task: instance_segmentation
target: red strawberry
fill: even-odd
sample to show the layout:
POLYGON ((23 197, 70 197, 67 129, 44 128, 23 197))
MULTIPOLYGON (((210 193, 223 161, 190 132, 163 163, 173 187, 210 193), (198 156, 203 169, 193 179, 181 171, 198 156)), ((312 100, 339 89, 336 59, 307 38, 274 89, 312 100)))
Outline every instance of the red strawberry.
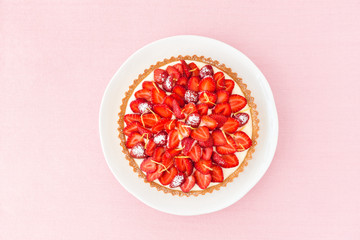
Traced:
POLYGON ((160 132, 156 134, 155 134, 153 139, 154 143, 158 146, 165 146, 167 142, 167 136, 168 134, 164 131, 162 131, 160 132))
POLYGON ((193 176, 195 177, 196 184, 202 189, 206 189, 209 185, 211 181, 211 174, 202 174, 201 172, 197 171, 195 171, 193 176))
POLYGON ((184 77, 185 75, 188 79, 191 75, 191 71, 190 73, 191 68, 189 66, 184 60, 180 60, 184 71, 184 77))
POLYGON ((201 103, 196 106, 199 114, 202 115, 207 115, 208 111, 208 108, 207 104, 203 103, 201 103))
POLYGON ((218 90, 216 94, 217 94, 217 99, 216 103, 221 103, 228 102, 229 100, 230 95, 227 91, 223 90, 218 90))
POLYGON ((148 139, 148 138, 152 137, 152 133, 149 129, 142 127, 144 126, 139 125, 138 127, 138 131, 143 137, 144 138, 148 139))
POLYGON ((179 74, 180 72, 180 77, 178 79, 183 76, 184 76, 184 71, 183 67, 181 63, 177 63, 179 64, 175 64, 174 67, 177 71, 178 69, 179 74))
POLYGON ((138 132, 138 128, 136 127, 140 126, 140 123, 138 122, 133 122, 129 124, 123 129, 123 133, 127 136, 129 136, 132 134, 130 133, 137 132, 138 132))
POLYGON ((212 164, 210 160, 206 160, 200 159, 199 161, 194 164, 195 169, 199 171, 203 174, 209 174, 211 169, 212 164))
POLYGON ((222 128, 225 132, 230 133, 234 133, 238 128, 240 124, 239 123, 236 119, 229 117, 228 117, 227 121, 225 123, 222 128))
POLYGON ((195 177, 193 176, 188 176, 185 180, 183 184, 180 186, 182 191, 186 193, 187 193, 194 187, 195 183, 195 177))
POLYGON ((212 77, 214 73, 213 68, 211 65, 206 65, 202 67, 200 71, 200 77, 202 78, 206 78, 204 77, 210 76, 212 77))
POLYGON ((200 123, 200 121, 201 119, 199 114, 197 113, 192 113, 188 115, 185 121, 186 124, 194 128, 198 127, 200 123))
POLYGON ((183 122, 178 121, 176 124, 177 129, 178 128, 180 136, 180 139, 182 139, 186 137, 189 137, 191 132, 191 131, 190 127, 183 122))
POLYGON ((199 99, 199 96, 197 92, 191 90, 187 90, 185 93, 184 98, 185 102, 189 103, 190 102, 197 103, 199 99))
POLYGON ((155 171, 151 173, 147 173, 146 178, 147 181, 150 182, 151 182, 159 178, 163 173, 163 168, 164 170, 163 166, 159 165, 157 165, 157 167, 155 171))
POLYGON ((213 141, 212 137, 209 137, 207 141, 198 141, 199 145, 204 148, 211 147, 213 146, 213 141))
POLYGON ((241 113, 234 114, 233 117, 235 119, 239 122, 239 127, 241 127, 245 125, 249 120, 249 115, 246 113, 245 113, 239 112, 241 113))
POLYGON ((144 99, 138 98, 140 99, 137 99, 131 102, 130 105, 131 110, 135 113, 140 113, 139 109, 138 108, 139 104, 142 103, 146 102, 146 100, 144 99))
POLYGON ((219 114, 229 117, 231 114, 231 108, 229 103, 220 103, 216 105, 213 111, 213 113, 218 114, 219 114))
POLYGON ((185 170, 186 171, 184 171, 187 176, 190 176, 192 174, 193 170, 193 164, 191 160, 191 159, 188 158, 184 158, 183 163, 184 161, 185 170))
POLYGON ((170 188, 174 188, 178 187, 185 181, 185 177, 187 177, 183 174, 185 173, 179 172, 178 172, 176 176, 175 176, 170 184, 170 188))
POLYGON ((180 78, 181 76, 180 72, 174 67, 173 66, 169 66, 166 68, 166 72, 167 71, 169 75, 174 76, 172 77, 176 78, 176 80, 180 78))
POLYGON ((182 97, 181 97, 178 95, 174 93, 173 92, 170 96, 175 99, 178 103, 180 107, 184 107, 185 103, 185 102, 182 97))
POLYGON ((174 157, 167 151, 165 151, 162 157, 162 161, 161 162, 165 167, 165 169, 167 169, 171 168, 174 164, 174 157))
POLYGON ((173 112, 176 118, 179 119, 184 119, 185 117, 185 115, 179 105, 177 101, 174 98, 172 106, 173 108, 173 112))
POLYGON ((157 147, 153 140, 154 139, 150 139, 150 141, 149 139, 146 145, 145 143, 145 151, 146 155, 151 156, 153 155, 156 147, 157 147))
POLYGON ((162 160, 162 155, 163 155, 165 151, 165 147, 156 147, 153 154, 153 160, 160 163, 162 160))
POLYGON ((210 131, 211 130, 212 130, 216 128, 218 124, 216 120, 207 115, 203 115, 201 118, 201 125, 204 126, 208 127, 210 131))
POLYGON ((188 154, 192 148, 195 142, 195 140, 190 137, 187 137, 181 140, 181 146, 183 147, 183 151, 182 149, 184 155, 188 155, 188 154))
POLYGON ((177 157, 174 160, 175 167, 180 171, 183 172, 187 171, 186 170, 185 166, 184 159, 189 159, 187 158, 182 158, 185 157, 181 155, 177 157))
POLYGON ((207 147, 203 149, 202 157, 200 157, 204 160, 211 160, 212 153, 213 151, 213 147, 207 147))
POLYGON ((150 102, 142 102, 144 103, 140 103, 138 106, 138 109, 141 114, 150 113, 153 109, 153 104, 150 102))
POLYGON ((227 135, 226 137, 227 139, 227 143, 225 145, 219 146, 216 147, 216 151, 220 154, 226 155, 228 154, 232 154, 236 152, 236 144, 233 138, 227 135))
POLYGON ((156 82, 152 81, 144 81, 142 84, 142 88, 150 90, 150 91, 154 88, 159 88, 159 86, 156 82))
POLYGON ((166 118, 171 118, 172 114, 172 112, 169 107, 165 104, 157 104, 153 106, 154 112, 160 115, 161 117, 166 118))
POLYGON ((136 98, 140 98, 148 100, 146 101, 151 101, 151 91, 147 89, 143 89, 139 90, 134 94, 136 98))
POLYGON ((156 123, 152 128, 152 130, 151 128, 152 133, 157 133, 163 130, 164 130, 165 126, 165 125, 169 120, 170 119, 163 118, 158 121, 156 123))
POLYGON ((247 102, 246 98, 243 97, 243 96, 235 94, 234 94, 230 96, 229 101, 229 102, 231 109, 232 112, 237 112, 244 108, 246 106, 247 102))
POLYGON ((224 135, 222 131, 218 130, 214 130, 212 133, 212 137, 214 146, 221 146, 227 144, 227 142, 224 135))
POLYGON ((235 154, 223 155, 222 156, 214 152, 212 156, 212 160, 218 165, 223 168, 229 168, 236 167, 239 163, 239 161, 236 155, 235 154))
POLYGON ((191 75, 192 77, 196 77, 200 76, 200 71, 196 64, 194 62, 190 62, 192 63, 189 63, 189 66, 191 70, 190 69, 191 75))
POLYGON ((204 126, 201 126, 195 129, 191 132, 191 137, 196 140, 201 141, 207 141, 210 136, 209 131, 209 129, 208 128, 204 126))
POLYGON ((151 102, 154 104, 161 104, 163 103, 166 96, 166 92, 159 88, 159 89, 154 88, 151 92, 151 102))
POLYGON ((211 176, 212 182, 223 182, 224 179, 223 172, 222 168, 219 166, 215 166, 215 165, 211 167, 212 169, 211 174, 210 172, 211 176))
POLYGON ((164 171, 164 172, 159 179, 160 183, 165 186, 166 185, 170 184, 174 178, 178 173, 177 169, 174 167, 171 168, 166 171, 164 171))
POLYGON ((199 86, 200 78, 198 77, 191 77, 188 82, 188 84, 187 88, 190 90, 197 92, 199 91, 199 86))
POLYGON ((170 92, 172 91, 175 85, 175 80, 174 82, 173 76, 168 76, 162 84, 162 87, 165 91, 170 92))
POLYGON ((168 148, 174 148, 178 147, 179 143, 180 143, 179 134, 177 129, 173 129, 175 130, 171 130, 168 135, 168 148))
POLYGON ((168 95, 169 96, 166 96, 163 103, 167 105, 170 109, 172 109, 172 105, 174 98, 173 97, 168 95))
POLYGON ((149 113, 141 115, 141 120, 139 121, 145 125, 145 127, 149 128, 154 126, 160 119, 160 116, 156 114, 152 113, 149 113))
POLYGON ((199 84, 199 91, 207 91, 211 92, 215 91, 216 87, 214 79, 211 77, 206 77, 202 79, 199 84))
POLYGON ((172 119, 170 120, 169 120, 165 123, 164 127, 167 132, 169 132, 175 128, 177 121, 176 119, 172 119))
POLYGON ((210 108, 214 107, 217 99, 217 95, 214 93, 209 92, 205 91, 206 92, 202 92, 199 97, 199 101, 202 103, 203 103, 207 104, 209 108, 210 108))
POLYGON ((234 133, 234 138, 236 145, 237 151, 242 152, 240 151, 244 151, 252 146, 252 141, 248 135, 244 132, 243 131, 239 131, 239 132, 234 133))
POLYGON ((174 157, 180 154, 182 150, 179 148, 174 148, 170 149, 167 149, 165 152, 165 154, 170 154, 171 157, 174 157))
POLYGON ((167 71, 166 71, 162 69, 158 69, 154 70, 154 80, 158 83, 163 83, 168 76, 168 75, 167 71))
POLYGON ((186 105, 185 106, 183 110, 185 114, 190 114, 198 111, 197 110, 197 109, 195 104, 191 102, 186 105))
POLYGON ((130 156, 132 156, 134 158, 145 158, 146 156, 145 152, 144 143, 142 142, 138 142, 137 144, 130 149, 129 150, 130 156))
POLYGON ((133 133, 127 138, 126 145, 127 148, 131 148, 135 146, 136 144, 140 142, 144 142, 144 140, 141 134, 140 134, 136 132, 133 133))
POLYGON ((224 73, 220 72, 218 72, 214 74, 214 79, 216 83, 216 90, 221 90, 225 89, 225 78, 224 73))
POLYGON ((178 85, 182 86, 186 88, 188 83, 188 79, 185 77, 180 77, 176 83, 178 85))
POLYGON ((217 128, 221 128, 225 123, 227 121, 227 117, 224 116, 220 114, 213 114, 215 113, 209 115, 209 116, 217 121, 218 125, 217 124, 217 128))
POLYGON ((152 157, 149 157, 142 161, 142 162, 140 166, 140 168, 143 172, 147 173, 151 173, 155 172, 157 168, 157 164, 154 162, 152 157))
POLYGON ((196 162, 199 161, 202 155, 202 150, 200 146, 198 145, 200 144, 195 143, 194 145, 189 152, 188 155, 192 161, 196 162))
POLYGON ((233 89, 235 85, 235 84, 233 80, 225 79, 225 90, 229 92, 229 94, 232 94, 233 89))
POLYGON ((173 88, 172 92, 178 95, 183 98, 184 98, 186 90, 183 86, 177 85, 173 88))

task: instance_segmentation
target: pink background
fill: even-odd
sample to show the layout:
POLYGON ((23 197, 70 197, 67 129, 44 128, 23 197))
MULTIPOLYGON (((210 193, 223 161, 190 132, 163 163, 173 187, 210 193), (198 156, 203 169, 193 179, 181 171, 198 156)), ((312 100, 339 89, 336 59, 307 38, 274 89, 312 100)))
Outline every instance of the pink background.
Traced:
POLYGON ((360 239, 360 126, 360 13, 360 1, 251 1, 143 1, 31 1, 0 1, 0 240, 37 239, 274 239, 360 239), (119 67, 135 50, 157 39, 180 34, 197 34, 221 40, 239 49, 254 61, 268 79, 273 91, 279 115, 280 129, 278 147, 274 160, 264 178, 241 200, 224 210, 209 215, 192 217, 180 217, 159 212, 145 205, 130 194, 117 182, 106 165, 100 145, 98 129, 98 117, 100 101, 108 82, 119 67))

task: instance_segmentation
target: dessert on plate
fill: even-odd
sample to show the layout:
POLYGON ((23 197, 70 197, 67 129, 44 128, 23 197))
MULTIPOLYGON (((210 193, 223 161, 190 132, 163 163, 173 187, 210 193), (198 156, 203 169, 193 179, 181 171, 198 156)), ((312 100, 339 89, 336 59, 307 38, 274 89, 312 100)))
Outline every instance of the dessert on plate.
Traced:
POLYGON ((126 93, 120 108, 119 119, 119 136, 124 153, 134 171, 147 183, 163 192, 181 196, 189 196, 210 193, 224 187, 236 177, 244 169, 255 150, 256 140, 258 136, 258 123, 256 106, 250 92, 240 78, 231 69, 220 63, 209 58, 194 56, 173 57, 159 62, 144 71, 134 82, 126 93))

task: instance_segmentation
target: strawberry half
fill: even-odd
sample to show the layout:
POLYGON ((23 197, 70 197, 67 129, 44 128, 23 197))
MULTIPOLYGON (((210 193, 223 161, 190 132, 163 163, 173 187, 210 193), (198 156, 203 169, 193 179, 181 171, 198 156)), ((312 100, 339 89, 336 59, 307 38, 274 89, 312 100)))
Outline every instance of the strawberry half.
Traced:
POLYGON ((171 110, 172 108, 172 106, 174 98, 171 96, 167 95, 164 99, 163 104, 166 104, 171 110))
POLYGON ((174 93, 173 92, 170 96, 175 99, 178 103, 180 107, 184 107, 185 103, 184 99, 178 95, 174 93))
POLYGON ((217 127, 217 128, 221 128, 225 123, 227 121, 227 117, 224 116, 220 114, 213 114, 215 113, 208 115, 215 120, 216 120, 218 124, 217 127))
POLYGON ((147 157, 149 158, 144 159, 141 164, 140 167, 141 170, 146 173, 151 173, 155 172, 157 168, 157 164, 154 162, 152 157, 147 157))
POLYGON ((243 97, 243 96, 235 94, 234 94, 230 96, 229 101, 229 102, 231 109, 232 112, 237 112, 244 108, 246 106, 247 102, 246 98, 243 97))
POLYGON ((191 77, 188 82, 188 87, 187 85, 188 90, 191 90, 197 92, 199 91, 199 86, 200 78, 198 77, 191 77))
POLYGON ((145 145, 145 154, 148 156, 153 156, 155 150, 157 146, 156 145, 154 141, 152 140, 154 139, 149 139, 147 143, 145 145))
POLYGON ((183 76, 184 76, 184 71, 183 67, 181 63, 178 63, 173 66, 180 74, 180 77, 178 79, 183 76))
POLYGON ((168 66, 166 69, 167 73, 175 78, 176 78, 176 80, 180 78, 181 76, 180 72, 174 67, 172 66, 168 66))
POLYGON ((207 148, 203 148, 202 157, 200 157, 204 160, 211 160, 212 152, 213 152, 213 148, 211 147, 205 147, 207 148))
POLYGON ((156 82, 161 84, 162 83, 163 83, 168 76, 168 75, 167 71, 166 71, 162 69, 158 69, 154 70, 154 79, 156 82))
POLYGON ((214 93, 205 91, 201 93, 199 97, 199 102, 202 103, 207 104, 208 107, 211 108, 215 106, 217 99, 217 95, 214 93))
POLYGON ((207 104, 203 103, 199 103, 201 104, 196 105, 198 113, 201 115, 207 115, 208 111, 208 107, 207 104))
POLYGON ((189 63, 189 66, 191 70, 190 69, 191 75, 192 77, 196 77, 200 76, 200 71, 196 64, 194 62, 190 62, 192 63, 189 63))
POLYGON ((141 122, 141 118, 140 114, 127 114, 124 116, 124 120, 127 125, 128 125, 134 122, 141 122))
POLYGON ((159 178, 163 173, 164 168, 160 165, 157 165, 156 171, 155 171, 151 173, 147 173, 146 178, 147 181, 150 182, 151 182, 159 178))
POLYGON ((225 79, 225 88, 224 90, 228 92, 230 93, 228 94, 232 94, 233 89, 234 89, 235 84, 233 80, 225 79))
POLYGON ((178 128, 180 136, 180 139, 182 139, 190 136, 191 131, 190 127, 183 122, 177 121, 176 126, 178 128))
POLYGON ((165 129, 165 125, 169 120, 170 119, 163 118, 158 120, 152 128, 152 130, 151 128, 152 133, 157 133, 165 129))
POLYGON ((240 124, 239 123, 236 119, 229 117, 228 117, 227 121, 225 123, 222 128, 225 132, 230 133, 234 133, 238 128, 240 124))
POLYGON ((222 156, 214 152, 212 156, 212 160, 219 166, 225 168, 230 168, 238 166, 239 162, 239 161, 236 155, 234 154, 222 155, 222 156))
POLYGON ((154 126, 160 119, 160 116, 156 114, 152 113, 149 113, 141 115, 141 120, 139 121, 145 125, 145 127, 150 128, 154 126))
POLYGON ((209 130, 208 128, 204 126, 201 126, 195 129, 191 132, 191 137, 196 140, 201 141, 207 141, 210 136, 209 130))
POLYGON ((137 132, 138 132, 138 126, 140 126, 142 125, 138 122, 133 122, 129 124, 123 129, 123 133, 127 136, 129 136, 132 134, 130 133, 137 132))
POLYGON ((172 92, 178 95, 183 98, 184 98, 186 90, 183 86, 177 85, 172 89, 172 92))
POLYGON ((212 137, 209 137, 207 141, 198 141, 199 145, 204 148, 211 147, 213 146, 213 141, 212 137))
POLYGON ((202 150, 200 146, 198 145, 200 144, 195 143, 194 145, 189 152, 188 155, 192 161, 196 162, 199 161, 202 155, 202 150))
POLYGON ((164 171, 164 172, 159 179, 160 183, 165 186, 166 185, 170 184, 174 178, 178 173, 177 169, 174 167, 171 168, 166 171, 164 171))
POLYGON ((185 118, 185 114, 182 111, 182 110, 179 105, 177 101, 174 98, 172 106, 173 108, 173 112, 176 118, 179 119, 183 119, 185 118))
POLYGON ((207 115, 203 115, 201 118, 201 125, 204 126, 208 127, 210 131, 211 130, 212 130, 216 128, 218 124, 218 122, 214 119, 207 115))
POLYGON ((140 103, 148 102, 144 99, 140 98, 138 99, 137 99, 131 102, 130 105, 131 110, 135 113, 140 113, 139 109, 138 107, 140 103))
POLYGON ((241 152, 246 150, 252 146, 252 141, 250 137, 244 132, 243 131, 239 131, 239 132, 234 133, 234 138, 236 145, 237 151, 241 152))
POLYGON ((171 130, 168 135, 168 148, 170 148, 170 149, 178 147, 179 143, 180 143, 179 134, 177 129, 173 129, 175 130, 171 130))
POLYGON ((176 83, 178 85, 182 86, 186 88, 188 83, 188 79, 185 77, 180 77, 176 83))
POLYGON ((212 164, 210 160, 208 160, 200 159, 199 161, 194 164, 195 169, 203 174, 209 174, 211 169, 212 164))
POLYGON ((160 115, 161 117, 166 118, 171 118, 172 114, 172 112, 169 107, 165 104, 157 104, 153 106, 154 112, 160 115))
POLYGON ((233 117, 235 119, 239 122, 239 127, 241 127, 245 125, 249 120, 250 116, 249 118, 249 115, 246 113, 239 112, 241 113, 234 114, 233 117))
POLYGON ((182 151, 184 155, 188 155, 188 154, 194 145, 195 144, 195 140, 190 137, 187 137, 181 140, 181 145, 183 149, 182 151))
POLYGON ((230 95, 227 91, 223 90, 219 90, 215 93, 217 94, 217 99, 216 103, 221 103, 228 102, 229 100, 230 95))
POLYGON ((191 103, 186 104, 183 110, 185 114, 187 114, 188 115, 192 113, 196 113, 197 111, 196 105, 194 103, 190 102, 191 103))
POLYGON ((224 73, 220 72, 218 72, 214 74, 214 79, 216 83, 216 90, 221 90, 225 89, 225 78, 224 73))
POLYGON ((155 88, 159 88, 159 87, 158 83, 157 83, 153 81, 145 81, 142 83, 142 87, 145 89, 147 89, 151 91, 151 90, 155 88))
POLYGON ((153 154, 153 160, 159 163, 162 162, 162 155, 163 155, 165 151, 165 147, 156 147, 153 154))
POLYGON ((220 103, 216 105, 213 111, 213 113, 218 114, 219 114, 229 117, 231 114, 231 108, 229 103, 220 103))
POLYGON ((135 146, 136 144, 140 142, 144 142, 144 140, 141 134, 140 134, 136 132, 133 133, 127 138, 126 145, 127 148, 131 148, 135 146))
POLYGON ((201 172, 197 171, 195 171, 193 175, 195 179, 197 185, 202 189, 206 189, 209 185, 211 181, 211 174, 202 174, 201 172))
POLYGON ((221 146, 227 144, 227 142, 223 133, 221 130, 214 130, 212 133, 212 137, 214 146, 221 146))
POLYGON ((199 91, 205 91, 214 92, 216 89, 216 84, 213 78, 211 77, 206 77, 202 79, 199 84, 199 91))
POLYGON ((146 99, 147 101, 151 101, 151 91, 147 89, 142 89, 140 90, 139 90, 134 94, 136 98, 146 99))
POLYGON ((183 192, 187 193, 194 187, 196 180, 195 182, 195 177, 193 176, 188 176, 185 180, 183 184, 180 187, 183 192))
POLYGON ((181 63, 184 71, 184 76, 185 74, 186 78, 189 78, 191 75, 191 71, 190 73, 191 68, 189 66, 184 60, 180 60, 181 63))
POLYGON ((175 128, 177 121, 176 119, 172 119, 168 120, 165 124, 164 127, 167 132, 169 132, 175 128))
POLYGON ((227 135, 226 137, 227 139, 227 143, 223 145, 219 146, 216 147, 216 151, 220 154, 226 155, 235 153, 237 149, 236 148, 236 144, 233 138, 227 135))
POLYGON ((154 104, 161 104, 163 103, 166 96, 166 92, 159 88, 158 89, 154 88, 153 90, 152 88, 151 95, 151 102, 154 104))
POLYGON ((185 173, 179 172, 175 175, 175 176, 170 184, 170 188, 174 188, 178 187, 185 181, 185 177, 187 177, 183 174, 185 173))
POLYGON ((212 169, 211 174, 210 172, 211 176, 211 182, 223 182, 224 179, 223 172, 222 168, 219 166, 215 166, 215 165, 211 167, 212 169))

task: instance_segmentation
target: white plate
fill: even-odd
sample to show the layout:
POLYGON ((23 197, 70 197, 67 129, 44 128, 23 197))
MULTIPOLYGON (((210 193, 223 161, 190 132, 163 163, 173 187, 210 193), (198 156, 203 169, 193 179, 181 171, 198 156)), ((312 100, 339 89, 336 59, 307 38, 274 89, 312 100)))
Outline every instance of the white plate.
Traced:
POLYGON ((152 43, 140 49, 127 59, 114 76, 107 87, 101 103, 99 121, 101 143, 106 160, 112 172, 125 189, 146 204, 160 211, 178 215, 198 215, 217 211, 229 206, 243 197, 261 178, 269 167, 275 152, 278 136, 278 118, 275 104, 270 86, 263 75, 253 62, 238 50, 220 41, 204 37, 187 35, 162 39, 152 43), (121 150, 120 141, 118 137, 117 124, 119 108, 125 92, 133 81, 141 73, 151 65, 163 59, 179 55, 195 55, 209 57, 222 63, 229 67, 243 79, 255 100, 259 114, 260 124, 258 143, 254 154, 248 165, 242 173, 224 188, 214 192, 196 197, 180 197, 158 191, 145 183, 133 171, 121 150))

